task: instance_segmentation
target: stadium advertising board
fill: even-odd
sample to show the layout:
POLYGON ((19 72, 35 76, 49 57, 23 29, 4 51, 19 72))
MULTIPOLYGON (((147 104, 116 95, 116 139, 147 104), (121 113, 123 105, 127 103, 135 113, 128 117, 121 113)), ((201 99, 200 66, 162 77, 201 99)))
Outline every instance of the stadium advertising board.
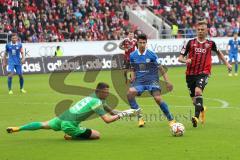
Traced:
POLYGON ((97 56, 91 55, 87 55, 89 56, 82 56, 82 65, 84 69, 84 71, 91 70, 101 70, 114 69, 118 69, 122 67, 122 63, 121 63, 123 60, 121 56, 117 55, 101 55, 97 56))
MULTIPOLYGON (((178 52, 173 52, 171 53, 157 53, 158 56, 162 65, 167 66, 181 66, 185 65, 185 64, 178 62, 177 56, 178 58, 179 54, 178 52)), ((212 63, 215 64, 220 64, 222 63, 219 59, 217 55, 214 52, 212 55, 212 63)), ((228 61, 229 57, 226 55, 225 56, 225 57, 228 61)))
MULTIPOLYGON (((22 70, 24 74, 30 74, 45 73, 44 66, 43 67, 43 62, 42 58, 38 57, 39 58, 26 58, 26 60, 24 64, 22 66, 22 70)), ((4 69, 1 63, 0 66, 1 64, 0 75, 7 75, 7 70, 8 66, 7 65, 4 69)))
MULTIPOLYGON (((120 42, 121 41, 97 41, 99 42, 94 41, 90 42, 89 41, 87 42, 62 42, 40 43, 24 43, 23 46, 24 50, 28 57, 45 57, 54 56, 55 51, 57 46, 60 46, 60 48, 63 52, 64 57, 65 56, 70 56, 91 55, 113 55, 125 52, 118 47, 120 42)), ((182 47, 188 40, 189 39, 162 39, 160 40, 149 40, 148 43, 148 48, 158 53, 169 53, 180 52, 180 51, 182 47)), ((212 38, 216 43, 219 49, 221 50, 225 50, 227 45, 230 38, 226 37, 228 38, 212 38)), ((0 52, 4 51, 5 49, 5 44, 0 44, 0 52)))
POLYGON ((42 58, 38 57, 39 58, 27 58, 25 62, 22 66, 22 68, 23 72, 27 74, 36 73, 44 73, 44 68, 42 58))
MULTIPOLYGON (((27 58, 26 62, 22 65, 22 67, 24 74, 39 73, 63 72, 66 71, 77 71, 100 70, 121 69, 123 66, 123 57, 122 53, 117 55, 103 55, 95 56, 91 55, 83 56, 77 56, 75 57, 71 56, 57 57, 27 58)), ((167 66, 182 66, 186 64, 183 64, 178 62, 177 58, 180 54, 178 52, 174 52, 172 53, 157 53, 157 54, 162 65, 167 66)), ((212 63, 215 64, 219 64, 221 63, 218 58, 216 54, 213 54, 212 59, 212 63)), ((0 75, 6 75, 7 73, 6 69, 3 69, 3 68, 0 61, 1 68, 0 69, 0 75)), ((226 59, 228 59, 228 55, 225 55, 226 59)))
POLYGON ((43 58, 43 62, 45 70, 45 73, 50 73, 54 71, 55 72, 72 71, 82 71, 82 61, 81 56, 75 57, 70 56, 62 57, 45 57, 43 58))

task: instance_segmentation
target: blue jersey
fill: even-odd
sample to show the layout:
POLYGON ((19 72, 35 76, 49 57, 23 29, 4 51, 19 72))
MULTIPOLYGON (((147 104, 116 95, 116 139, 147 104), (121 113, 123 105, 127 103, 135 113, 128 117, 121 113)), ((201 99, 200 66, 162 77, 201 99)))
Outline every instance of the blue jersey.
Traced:
POLYGON ((159 81, 159 67, 160 63, 157 56, 154 52, 147 49, 145 51, 143 54, 140 53, 138 49, 136 50, 130 54, 130 60, 131 66, 135 73, 136 78, 134 83, 140 85, 158 85, 159 81))
POLYGON ((238 48, 240 44, 240 40, 232 40, 234 39, 230 40, 229 41, 228 45, 230 46, 230 50, 229 53, 232 54, 238 54, 238 48))
POLYGON ((22 48, 22 44, 18 42, 14 44, 11 42, 7 44, 6 45, 6 52, 8 55, 8 65, 21 65, 21 59, 20 55, 22 48))

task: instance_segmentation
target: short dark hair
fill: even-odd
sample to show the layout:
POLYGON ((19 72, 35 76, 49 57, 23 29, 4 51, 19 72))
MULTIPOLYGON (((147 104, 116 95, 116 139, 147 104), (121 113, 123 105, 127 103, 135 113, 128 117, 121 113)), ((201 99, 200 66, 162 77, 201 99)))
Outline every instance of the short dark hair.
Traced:
POLYGON ((129 34, 130 33, 134 33, 134 31, 133 30, 129 30, 128 33, 129 34))
POLYGON ((146 34, 142 33, 143 34, 139 34, 137 38, 137 41, 141 40, 139 39, 146 40, 147 42, 147 38, 146 34))
POLYGON ((97 85, 96 90, 96 92, 103 89, 108 88, 109 88, 109 85, 108 84, 103 82, 99 82, 97 85))
POLYGON ((16 33, 12 33, 11 37, 15 37, 14 36, 18 37, 18 34, 16 33))
POLYGON ((198 25, 207 25, 207 21, 206 18, 202 17, 200 17, 199 19, 198 17, 197 24, 198 25))
POLYGON ((232 35, 238 35, 238 32, 236 31, 232 33, 234 34, 232 35))

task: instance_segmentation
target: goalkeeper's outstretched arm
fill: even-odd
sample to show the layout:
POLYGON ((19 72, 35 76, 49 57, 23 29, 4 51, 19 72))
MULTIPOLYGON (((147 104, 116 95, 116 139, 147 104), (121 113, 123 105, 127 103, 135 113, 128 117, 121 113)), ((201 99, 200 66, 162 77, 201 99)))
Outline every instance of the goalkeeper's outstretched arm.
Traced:
POLYGON ((111 115, 105 114, 101 116, 102 120, 107 123, 110 123, 115 121, 119 119, 127 116, 136 115, 137 112, 139 112, 139 110, 129 109, 127 110, 121 111, 117 111, 119 112, 115 115, 111 115))
POLYGON ((115 121, 121 118, 117 115, 113 115, 113 116, 105 114, 106 115, 103 115, 101 116, 102 120, 106 123, 110 123, 115 121))
POLYGON ((113 109, 109 106, 105 104, 104 106, 104 110, 111 115, 115 115, 119 113, 120 111, 113 109))

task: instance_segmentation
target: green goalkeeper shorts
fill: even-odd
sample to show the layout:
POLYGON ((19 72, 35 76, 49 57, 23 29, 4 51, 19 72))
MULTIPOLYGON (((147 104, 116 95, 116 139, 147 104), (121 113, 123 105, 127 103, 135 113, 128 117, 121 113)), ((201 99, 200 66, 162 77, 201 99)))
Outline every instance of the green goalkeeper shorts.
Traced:
POLYGON ((74 121, 63 121, 57 117, 56 117, 52 119, 51 119, 48 124, 51 128, 52 129, 55 131, 59 131, 61 130, 65 133, 73 137, 76 137, 84 133, 85 133, 85 132, 87 128, 85 128, 78 125, 80 124, 74 121))
POLYGON ((52 119, 48 122, 48 124, 52 130, 53 129, 55 131, 60 131, 61 130, 61 126, 62 120, 61 120, 57 117, 56 117, 52 119))

